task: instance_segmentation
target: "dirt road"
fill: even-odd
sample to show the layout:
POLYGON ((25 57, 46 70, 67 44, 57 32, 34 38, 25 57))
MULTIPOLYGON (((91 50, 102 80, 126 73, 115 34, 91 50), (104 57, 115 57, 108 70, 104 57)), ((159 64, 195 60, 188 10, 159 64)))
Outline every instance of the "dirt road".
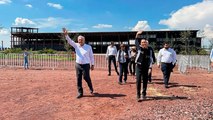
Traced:
POLYGON ((77 93, 75 71, 71 70, 31 70, 0 68, 0 120, 77 120, 79 119, 84 120, 146 120, 150 119, 165 120, 188 120, 195 119, 193 120, 208 119, 213 119, 213 74, 209 74, 205 71, 191 71, 187 75, 181 74, 176 70, 172 73, 169 87, 168 89, 164 88, 161 71, 157 68, 154 69, 153 74, 153 82, 148 84, 148 89, 147 94, 148 98, 146 101, 138 102, 136 100, 136 91, 135 78, 132 76, 128 76, 128 80, 126 84, 120 85, 118 83, 118 77, 115 72, 112 72, 112 76, 107 76, 107 71, 99 70, 95 70, 91 72, 91 76, 95 92, 94 96, 90 95, 89 90, 84 80, 83 83, 84 97, 80 99, 76 99, 77 93))

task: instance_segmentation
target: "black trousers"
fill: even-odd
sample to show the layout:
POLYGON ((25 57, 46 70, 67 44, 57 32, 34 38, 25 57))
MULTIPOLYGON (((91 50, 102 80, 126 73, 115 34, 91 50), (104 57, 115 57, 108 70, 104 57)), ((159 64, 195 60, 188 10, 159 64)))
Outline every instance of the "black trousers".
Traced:
POLYGON ((84 79, 86 81, 88 86, 90 90, 90 92, 93 92, 93 88, 90 76, 90 64, 80 64, 76 63, 75 67, 76 67, 77 84, 77 89, 79 94, 83 95, 82 80, 82 75, 84 79))
POLYGON ((120 71, 118 72, 120 72, 119 77, 119 82, 122 82, 123 74, 124 76, 124 81, 127 81, 127 67, 128 69, 127 63, 119 63, 119 67, 120 71))
POLYGON ((168 85, 170 77, 171 72, 173 68, 173 67, 172 63, 162 63, 161 66, 161 70, 163 73, 164 84, 167 85, 168 85))
POLYGON ((150 72, 148 74, 148 80, 151 81, 152 77, 151 79, 152 75, 152 68, 149 68, 150 72))
POLYGON ((118 71, 116 65, 116 60, 114 55, 110 55, 108 59, 108 71, 110 75, 111 73, 111 62, 113 62, 114 66, 116 72, 118 73, 118 71))
POLYGON ((130 61, 129 66, 130 74, 135 75, 135 69, 136 65, 135 61, 130 61))
POLYGON ((137 97, 140 98, 141 94, 141 80, 143 80, 143 88, 142 95, 145 96, 146 96, 147 85, 148 81, 148 71, 149 67, 145 65, 143 66, 137 64, 136 67, 136 80, 137 78, 136 83, 137 93, 137 97))

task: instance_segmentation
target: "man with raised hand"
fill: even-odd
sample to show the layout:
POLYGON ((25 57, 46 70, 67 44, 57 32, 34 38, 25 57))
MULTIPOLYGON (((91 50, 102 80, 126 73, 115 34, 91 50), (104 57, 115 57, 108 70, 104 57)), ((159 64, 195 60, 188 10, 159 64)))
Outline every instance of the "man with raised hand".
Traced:
POLYGON ((136 82, 137 94, 136 92, 137 96, 137 101, 139 102, 141 101, 140 97, 141 99, 141 78, 143 82, 142 99, 144 100, 146 99, 146 95, 148 80, 148 71, 150 67, 151 69, 153 61, 152 54, 151 50, 148 47, 146 39, 143 39, 138 36, 143 33, 141 32, 143 31, 138 31, 136 35, 136 39, 135 43, 137 48, 137 53, 135 61, 136 63, 136 82), (140 45, 139 43, 140 41, 140 45))
POLYGON ((68 35, 68 31, 64 28, 63 27, 63 32, 68 43, 75 48, 76 56, 76 62, 75 69, 76 67, 77 84, 78 93, 77 98, 79 98, 83 97, 82 79, 82 75, 85 81, 86 81, 88 86, 90 90, 90 93, 93 94, 93 88, 90 76, 90 69, 93 70, 94 70, 94 57, 91 45, 85 44, 85 37, 80 35, 78 37, 78 43, 75 43, 68 35))

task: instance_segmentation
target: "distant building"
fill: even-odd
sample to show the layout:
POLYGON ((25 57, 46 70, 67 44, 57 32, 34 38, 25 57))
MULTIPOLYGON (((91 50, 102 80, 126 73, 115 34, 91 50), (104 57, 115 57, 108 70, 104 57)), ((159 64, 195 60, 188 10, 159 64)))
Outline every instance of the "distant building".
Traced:
MULTIPOLYGON (((40 33, 38 32, 38 28, 18 27, 11 27, 11 48, 22 48, 22 49, 26 48, 36 50, 40 50, 45 48, 49 48, 60 51, 64 51, 65 50, 64 45, 63 34, 61 33, 40 33)), ((187 44, 181 40, 181 35, 180 37, 181 32, 185 32, 187 30, 163 30, 161 31, 144 31, 140 36, 141 38, 145 38, 149 40, 149 44, 156 50, 158 50, 163 47, 162 45, 164 41, 168 41, 172 44, 171 45, 176 51, 180 51, 182 47, 200 48, 201 46, 201 38, 197 37, 197 34, 198 30, 190 30, 191 34, 190 39, 187 40, 187 44)), ((86 43, 90 44, 92 46, 94 53, 105 53, 108 45, 110 44, 110 41, 114 41, 116 46, 118 47, 120 43, 123 43, 127 45, 134 45, 134 42, 136 31, 128 31, 126 32, 81 32, 69 33, 70 37, 73 38, 76 34, 85 36, 86 40, 86 43)))

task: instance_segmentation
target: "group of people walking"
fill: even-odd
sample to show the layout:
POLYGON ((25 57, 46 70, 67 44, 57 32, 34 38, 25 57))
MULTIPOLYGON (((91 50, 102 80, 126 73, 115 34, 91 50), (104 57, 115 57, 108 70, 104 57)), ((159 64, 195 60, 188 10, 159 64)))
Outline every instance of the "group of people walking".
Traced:
MULTIPOLYGON (((135 75, 136 72, 136 80, 137 96, 137 100, 140 101, 141 99, 141 81, 143 81, 142 98, 142 99, 146 99, 146 93, 148 81, 151 82, 152 70, 152 66, 156 61, 155 53, 154 52, 153 48, 148 45, 148 40, 140 38, 139 35, 141 35, 143 31, 139 31, 136 35, 135 39, 135 45, 131 50, 127 49, 125 49, 125 45, 124 44, 120 44, 120 51, 119 49, 117 53, 117 50, 115 46, 113 41, 111 44, 107 49, 106 56, 108 60, 108 68, 109 74, 107 75, 111 75, 111 62, 113 57, 113 61, 116 73, 120 76, 119 77, 118 83, 122 85, 122 77, 124 76, 123 80, 125 84, 127 80, 128 68, 128 64, 129 66, 129 70, 131 75, 135 75), (119 74, 118 72, 117 67, 118 65, 119 67, 119 74), (118 64, 116 66, 115 60, 118 64)), ((169 43, 165 42, 163 47, 159 52, 157 57, 157 61, 158 67, 162 69, 163 74, 163 78, 165 86, 165 88, 168 88, 168 85, 171 72, 175 65, 176 61, 176 55, 175 51, 171 48, 170 49, 169 43)))
MULTIPOLYGON (((136 35, 135 46, 130 50, 128 50, 124 44, 120 44, 120 48, 118 51, 117 49, 113 41, 112 41, 110 46, 108 46, 106 54, 106 56, 108 60, 108 76, 111 76, 111 62, 113 63, 115 70, 116 74, 119 75, 118 80, 118 84, 127 83, 128 65, 129 63, 129 71, 131 75, 136 75, 136 89, 137 101, 140 101, 141 99, 146 99, 146 94, 148 80, 152 81, 151 80, 151 75, 152 67, 153 65, 156 61, 155 55, 153 50, 149 45, 148 47, 148 42, 146 39, 142 39, 138 36, 143 33, 141 32, 143 31, 138 31, 136 35), (142 93, 141 92, 141 81, 143 81, 143 86, 142 93), (117 66, 119 66, 119 72, 117 67, 117 66)), ((93 87, 90 76, 90 69, 93 70, 94 68, 94 58, 92 49, 90 45, 86 44, 85 43, 85 38, 82 36, 78 36, 78 43, 76 43, 68 36, 68 32, 64 27, 63 32, 65 36, 65 37, 69 44, 75 48, 76 56, 76 69, 77 83, 78 93, 77 98, 79 98, 83 97, 82 79, 82 75, 83 77, 87 83, 88 86, 90 90, 90 93, 93 94, 93 87)), ((168 88, 168 85, 171 72, 175 64, 176 60, 176 54, 174 50, 169 47, 169 43, 164 43, 164 48, 161 49, 157 57, 157 62, 158 66, 162 68, 161 69, 163 73, 163 77, 165 85, 165 88, 168 88)))

